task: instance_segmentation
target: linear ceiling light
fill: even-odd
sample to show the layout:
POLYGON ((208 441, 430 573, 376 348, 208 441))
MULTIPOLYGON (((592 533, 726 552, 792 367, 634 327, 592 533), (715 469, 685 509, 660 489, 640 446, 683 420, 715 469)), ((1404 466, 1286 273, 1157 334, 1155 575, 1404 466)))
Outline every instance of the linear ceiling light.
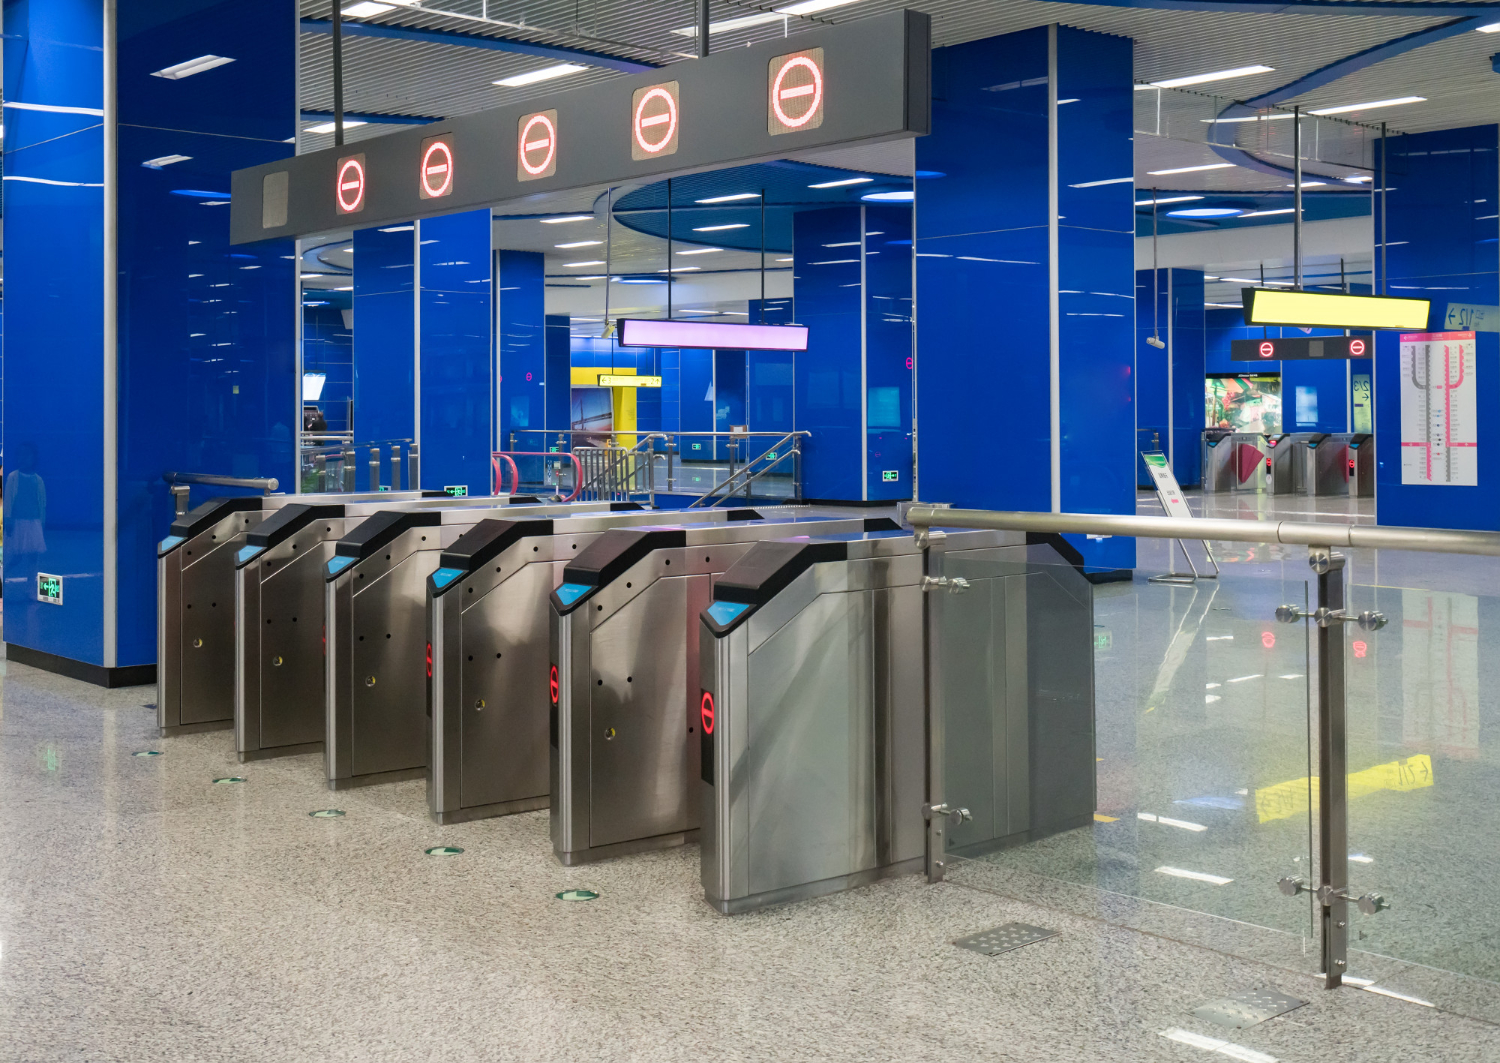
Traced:
POLYGON ((1237 117, 1203 119, 1199 121, 1207 124, 1236 123, 1290 119, 1295 116, 1290 113, 1274 113, 1276 114, 1241 116, 1237 117))
POLYGON ((1477 32, 1488 33, 1500 32, 1500 22, 1494 23, 1479 27, 1476 30, 1477 32))
POLYGON ((395 5, 388 3, 381 3, 374 0, 358 0, 360 1, 343 8, 341 13, 343 17, 364 18, 384 13, 393 10, 395 5))
POLYGON ((1295 212, 1293 207, 1255 211, 1245 213, 1240 217, 1252 217, 1289 214, 1295 212))
MULTIPOLYGON (((749 15, 712 23, 708 26, 710 35, 750 28, 772 22, 779 21, 791 16, 802 16, 846 5, 857 0, 801 0, 795 3, 778 8, 773 11, 749 15)), ((695 25, 671 30, 673 34, 686 37, 694 37, 698 34, 695 25)))
POLYGON ((529 71, 494 81, 494 85, 506 87, 520 87, 586 70, 586 66, 570 63, 562 63, 529 71))
POLYGON ((1426 102, 1426 98, 1419 96, 1407 96, 1363 103, 1324 108, 1308 111, 1313 115, 1322 116, 1346 113, 1378 108, 1422 102, 1426 102))
POLYGON ((1174 88, 1270 72, 1274 71, 1273 67, 1258 64, 1249 66, 1201 74, 1150 82, 1153 86, 1161 88, 1174 88))
POLYGON ((714 253, 724 250, 719 248, 698 248, 700 249, 687 250, 675 252, 679 255, 693 255, 707 253, 714 253))
POLYGON ((165 166, 184 161, 189 161, 192 157, 179 154, 173 154, 158 157, 143 161, 141 165, 146 168, 156 169, 159 170, 165 166))
POLYGON ((1167 169, 1156 171, 1148 171, 1149 175, 1157 176, 1206 171, 1227 168, 1231 168, 1237 164, 1231 163, 1218 163, 1167 169))
POLYGON ((574 222, 586 220, 591 220, 593 216, 589 214, 564 215, 563 216, 539 219, 542 224, 554 224, 574 222))
POLYGON ((172 80, 179 80, 236 61, 232 58, 208 54, 152 72, 152 76, 160 77, 172 80))
POLYGON ((863 183, 871 183, 875 179, 866 177, 851 178, 835 180, 808 185, 812 189, 823 189, 839 187, 863 183))
POLYGON ((604 241, 594 240, 583 240, 557 244, 554 246, 559 249, 571 249, 588 246, 596 246, 601 245, 604 241))
POLYGON ((693 231, 698 232, 709 232, 730 230, 749 227, 749 223, 729 223, 724 224, 699 227, 695 227, 693 231))
POLYGON ((695 200, 699 204, 714 204, 760 198, 760 193, 741 193, 695 200))
MULTIPOLYGON (((332 121, 306 126, 304 132, 322 134, 334 133, 337 125, 332 121)), ((346 118, 343 123, 344 129, 348 129, 367 124, 365 121, 346 118)))
POLYGON ((582 261, 565 263, 565 267, 584 267, 602 265, 607 264, 602 260, 592 260, 588 261, 582 261))
POLYGON ((1134 205, 1137 207, 1149 207, 1155 205, 1159 205, 1191 201, 1200 200, 1204 198, 1203 196, 1193 195, 1185 195, 1187 196, 1165 197, 1159 198, 1153 201, 1149 199, 1136 201, 1134 205))

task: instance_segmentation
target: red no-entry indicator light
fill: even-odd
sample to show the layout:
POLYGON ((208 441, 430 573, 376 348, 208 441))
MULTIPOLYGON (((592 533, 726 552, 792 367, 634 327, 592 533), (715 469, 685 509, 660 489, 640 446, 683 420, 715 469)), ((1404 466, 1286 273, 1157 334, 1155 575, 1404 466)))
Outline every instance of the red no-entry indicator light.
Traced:
POLYGON ((775 57, 769 63, 768 131, 773 135, 820 127, 823 119, 824 89, 823 49, 816 48, 796 53, 775 57))
POLYGON ((632 98, 632 158, 638 161, 673 154, 677 151, 680 122, 678 82, 672 82, 637 89, 632 98))
POLYGON ((1259 345, 1258 352, 1262 358, 1273 358, 1275 351, 1274 344, 1268 341, 1264 341, 1259 345))
POLYGON ((337 164, 335 185, 336 205, 338 214, 346 214, 361 211, 365 204, 366 182, 365 159, 364 153, 340 159, 337 164))
POLYGON ((535 180, 553 175, 556 171, 558 139, 557 111, 553 109, 524 115, 518 120, 517 135, 517 179, 521 181, 535 180))
POLYGON ((716 719, 715 702, 711 693, 704 690, 700 703, 700 716, 704 735, 712 735, 716 719))
POLYGON ((422 199, 440 198, 452 193, 454 185, 454 156, 451 134, 426 139, 422 142, 419 172, 419 194, 422 199))
POLYGON ((1365 340, 1358 338, 1352 338, 1349 343, 1349 352, 1352 357, 1362 357, 1366 352, 1367 348, 1365 340))
POLYGON ((557 666, 555 664, 550 666, 549 683, 549 688, 551 704, 555 706, 559 704, 560 685, 559 684, 559 675, 557 666))

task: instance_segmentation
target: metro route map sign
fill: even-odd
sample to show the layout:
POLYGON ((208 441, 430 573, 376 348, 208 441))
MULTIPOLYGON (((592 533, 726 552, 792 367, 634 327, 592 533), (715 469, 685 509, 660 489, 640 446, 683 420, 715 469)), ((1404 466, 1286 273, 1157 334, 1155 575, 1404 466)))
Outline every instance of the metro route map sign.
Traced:
POLYGON ((235 171, 231 187, 231 242, 236 245, 340 231, 357 213, 360 227, 397 224, 504 203, 537 193, 581 189, 779 159, 791 152, 885 142, 925 135, 930 127, 931 34, 929 16, 909 9, 817 29, 693 60, 541 95, 526 102, 404 129, 362 142, 358 155, 341 145, 235 171))

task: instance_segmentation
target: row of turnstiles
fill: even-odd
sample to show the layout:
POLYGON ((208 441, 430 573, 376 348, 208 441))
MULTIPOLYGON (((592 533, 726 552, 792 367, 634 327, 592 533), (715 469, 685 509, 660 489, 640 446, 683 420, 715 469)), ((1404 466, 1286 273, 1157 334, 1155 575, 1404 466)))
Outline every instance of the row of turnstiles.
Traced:
POLYGON ((1243 433, 1211 428, 1204 431, 1202 443, 1202 486, 1204 492, 1264 492, 1274 494, 1299 494, 1317 497, 1342 496, 1373 497, 1375 486, 1375 448, 1373 435, 1362 433, 1322 433, 1310 432, 1277 434, 1243 433))
POLYGON ((803 507, 647 511, 632 503, 545 503, 522 495, 475 499, 408 493, 213 498, 178 518, 159 547, 158 722, 162 736, 230 728, 240 761, 321 752, 331 790, 425 777, 430 817, 443 824, 549 808, 554 855, 569 865, 700 840, 704 897, 726 914, 824 893, 1053 833, 1089 823, 1095 806, 1091 588, 1063 540, 972 529, 916 537, 891 520, 803 507))

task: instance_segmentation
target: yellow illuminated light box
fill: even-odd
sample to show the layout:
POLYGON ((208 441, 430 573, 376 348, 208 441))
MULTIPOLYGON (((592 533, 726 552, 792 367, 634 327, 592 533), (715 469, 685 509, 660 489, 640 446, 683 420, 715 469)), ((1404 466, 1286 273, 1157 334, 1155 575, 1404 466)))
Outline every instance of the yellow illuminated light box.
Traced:
POLYGON ((1415 298, 1300 291, 1281 289, 1242 288, 1244 319, 1246 325, 1421 330, 1427 327, 1431 300, 1415 298))
POLYGON ((643 387, 660 388, 662 384, 662 377, 658 376, 598 374, 598 387, 643 387))

